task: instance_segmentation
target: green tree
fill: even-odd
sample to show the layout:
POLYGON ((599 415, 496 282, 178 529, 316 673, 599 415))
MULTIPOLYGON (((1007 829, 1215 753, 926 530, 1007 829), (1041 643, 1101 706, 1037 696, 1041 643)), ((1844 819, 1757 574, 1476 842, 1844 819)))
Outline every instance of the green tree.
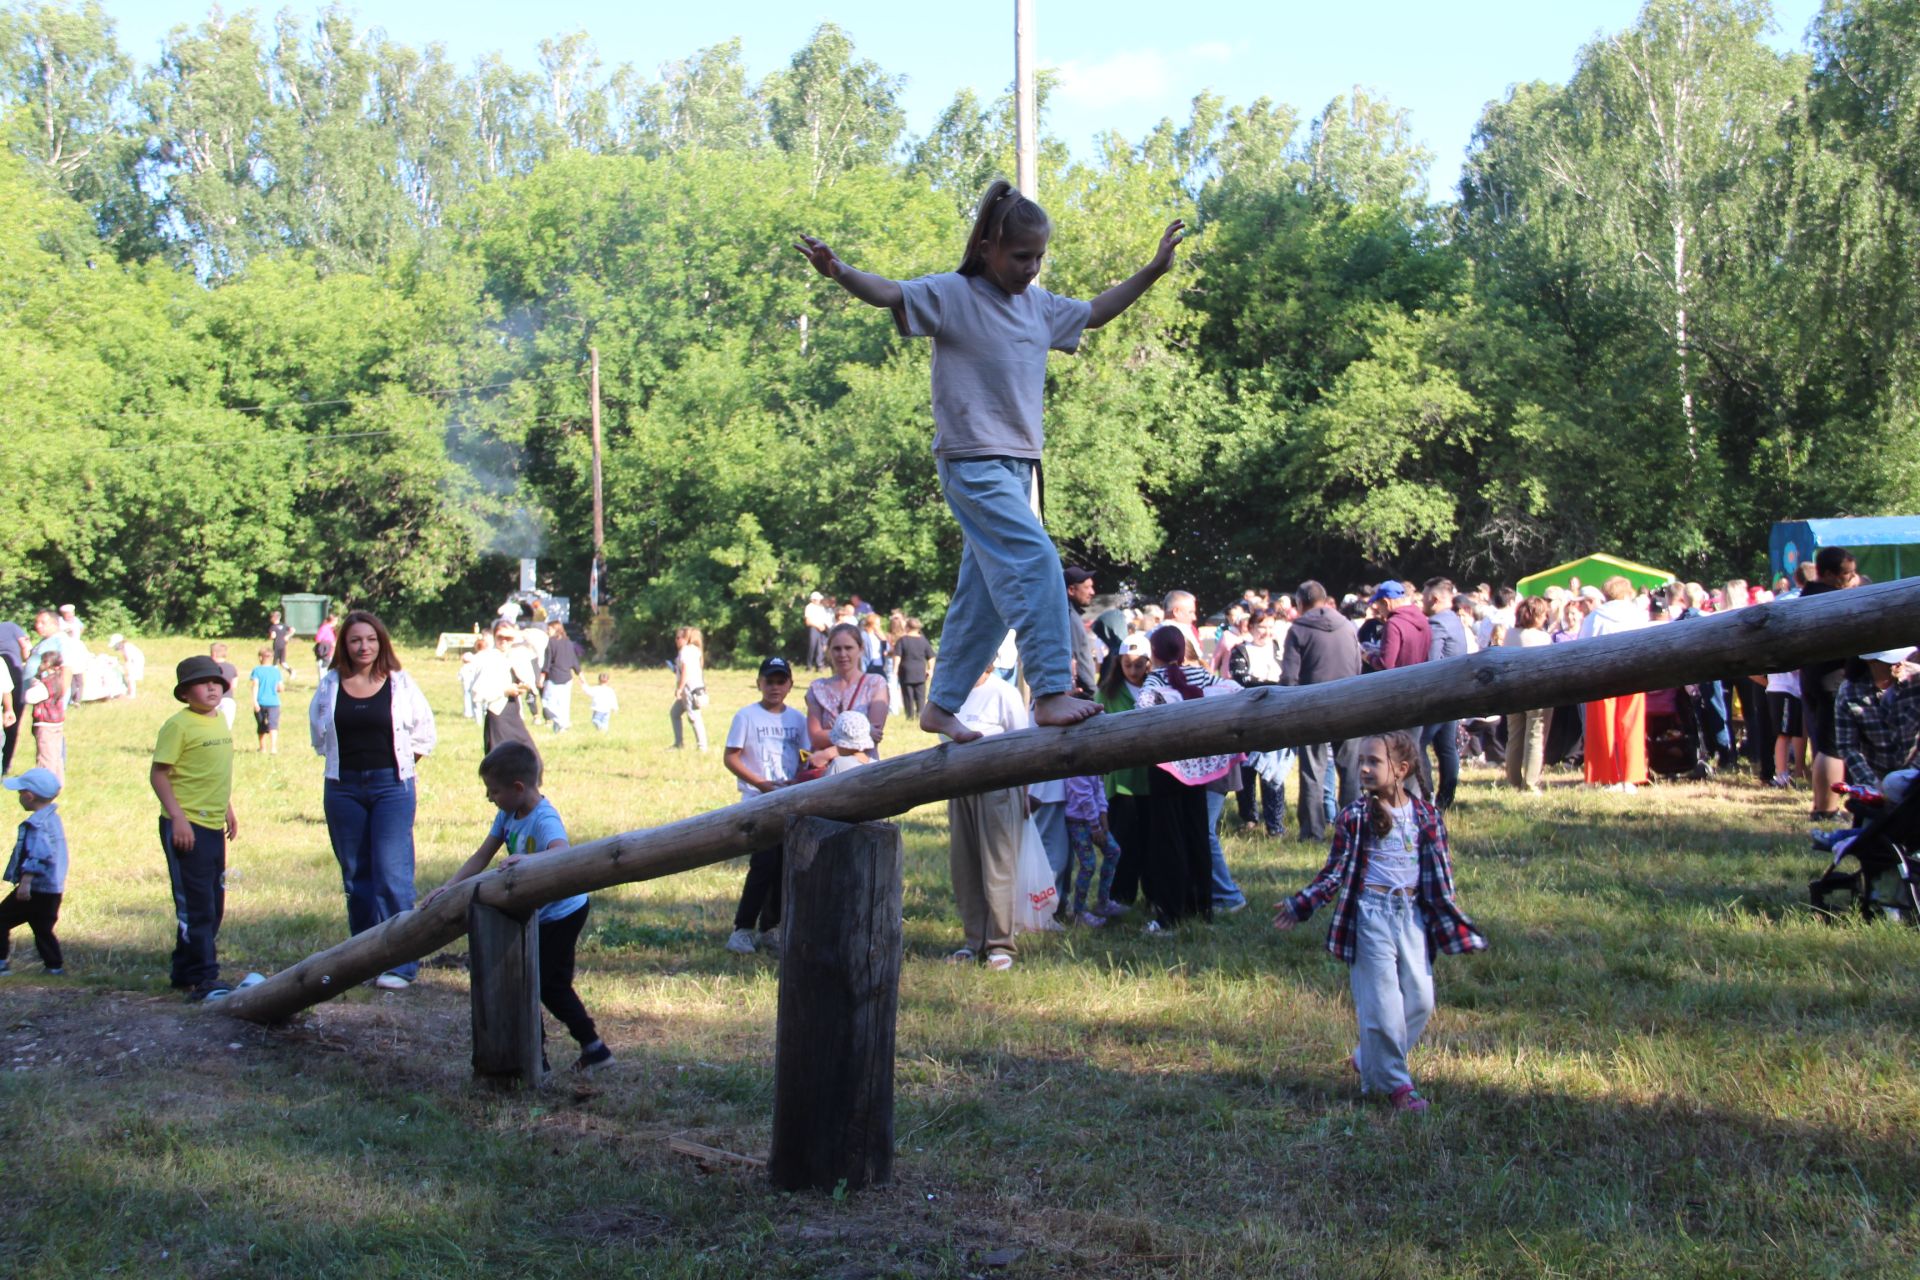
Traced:
POLYGON ((897 101, 904 78, 888 74, 872 60, 856 59, 852 39, 834 23, 823 23, 785 69, 767 76, 760 89, 772 143, 803 161, 812 191, 833 181, 836 175, 859 165, 880 163, 889 157, 900 138, 905 117, 897 101))

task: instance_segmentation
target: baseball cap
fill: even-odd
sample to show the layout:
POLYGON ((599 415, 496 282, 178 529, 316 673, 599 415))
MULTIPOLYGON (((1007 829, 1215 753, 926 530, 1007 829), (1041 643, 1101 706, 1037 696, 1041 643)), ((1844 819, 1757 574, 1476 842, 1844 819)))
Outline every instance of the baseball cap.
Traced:
POLYGON ((1067 567, 1063 573, 1065 585, 1069 587, 1078 585, 1091 579, 1095 576, 1092 571, 1081 567, 1067 567))
POLYGON ((1379 585, 1370 598, 1368 603, 1376 603, 1383 600, 1404 598, 1405 593, 1401 583, 1395 580, 1390 580, 1379 585))
POLYGON ((1120 647, 1120 652, 1123 657, 1151 657, 1151 644, 1148 634, 1144 632, 1134 632, 1124 639, 1120 647))
POLYGON ((50 800, 57 798, 61 788, 60 780, 50 769, 37 767, 28 770, 17 776, 0 780, 0 785, 11 791, 27 791, 41 798, 50 800))
POLYGON ((1861 659, 1867 661, 1879 661, 1892 665, 1896 665, 1907 660, 1916 652, 1915 647, 1908 646, 1859 655, 1861 659))
POLYGON ((810 594, 809 598, 810 602, 819 602, 823 601, 824 597, 820 591, 815 591, 810 594))
POLYGON ((759 668, 759 676, 763 678, 772 675, 779 675, 791 680, 792 672, 790 665, 783 657, 769 657, 763 661, 759 668))

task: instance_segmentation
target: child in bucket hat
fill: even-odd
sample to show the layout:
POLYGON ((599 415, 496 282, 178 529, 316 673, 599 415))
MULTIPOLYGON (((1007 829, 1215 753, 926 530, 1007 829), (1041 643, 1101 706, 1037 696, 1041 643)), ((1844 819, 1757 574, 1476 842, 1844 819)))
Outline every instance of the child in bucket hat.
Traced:
POLYGON ((826 766, 825 775, 832 776, 873 762, 868 753, 874 749, 871 724, 867 716, 859 711, 844 711, 836 718, 830 732, 830 741, 836 752, 835 758, 826 766))
POLYGON ((159 834, 171 881, 177 934, 170 974, 173 987, 186 990, 191 1002, 223 998, 232 988, 220 978, 215 944, 224 913, 225 844, 237 836, 237 820, 231 802, 233 732, 218 711, 231 683, 211 656, 195 655, 177 664, 174 696, 185 706, 160 727, 149 780, 162 807, 159 834))

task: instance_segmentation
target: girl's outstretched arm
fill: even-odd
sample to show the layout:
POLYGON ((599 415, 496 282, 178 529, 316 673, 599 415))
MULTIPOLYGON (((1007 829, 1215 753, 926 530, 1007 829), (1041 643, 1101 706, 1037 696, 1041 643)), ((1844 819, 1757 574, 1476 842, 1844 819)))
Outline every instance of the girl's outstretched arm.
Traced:
POLYGON ((892 279, 856 270, 841 262, 825 242, 810 236, 802 235, 794 247, 825 277, 836 282, 853 296, 873 306, 896 310, 903 305, 901 285, 892 279))
POLYGON ((1184 221, 1175 219, 1165 230, 1155 255, 1146 266, 1125 280, 1111 287, 1092 300, 1090 317, 1086 327, 1097 330, 1126 310, 1171 268, 1175 249, 1184 239, 1184 221))

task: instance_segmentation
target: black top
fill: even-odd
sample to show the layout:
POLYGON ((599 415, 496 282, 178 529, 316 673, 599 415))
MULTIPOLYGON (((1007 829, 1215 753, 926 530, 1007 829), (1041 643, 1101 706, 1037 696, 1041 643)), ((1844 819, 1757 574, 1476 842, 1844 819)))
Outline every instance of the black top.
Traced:
POLYGON ((277 658, 284 657, 289 639, 293 633, 292 629, 289 624, 284 622, 270 626, 269 637, 272 649, 277 658))
POLYGON ((335 731, 339 747, 339 766, 342 770, 363 771, 397 769, 392 718, 392 682, 389 677, 371 697, 360 699, 349 694, 342 683, 339 689, 335 712, 335 731))
POLYGON ((568 637, 563 634, 550 638, 545 663, 547 679, 550 684, 568 684, 579 674, 581 667, 575 646, 568 637))
POLYGON ((931 645, 922 635, 910 633, 902 637, 895 645, 895 652, 898 659, 898 678, 902 684, 921 684, 927 681, 928 665, 935 654, 931 645))
MULTIPOLYGON (((1842 671, 1846 665, 1846 658, 1840 658, 1807 663, 1801 670, 1802 698, 1818 698, 1822 692, 1830 695, 1834 690, 1819 688, 1824 683, 1831 684, 1833 673, 1842 671)), ((1801 598, 1811 598, 1841 590, 1831 584, 1817 580, 1802 587, 1801 598)))

